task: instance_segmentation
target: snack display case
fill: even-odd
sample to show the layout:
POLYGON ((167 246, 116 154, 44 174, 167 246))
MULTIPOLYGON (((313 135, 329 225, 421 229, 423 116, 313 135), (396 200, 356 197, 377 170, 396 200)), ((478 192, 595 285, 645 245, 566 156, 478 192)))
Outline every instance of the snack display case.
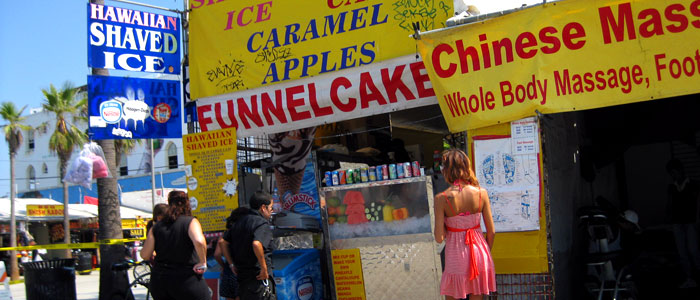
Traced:
POLYGON ((330 244, 330 250, 359 249, 366 299, 439 299, 439 285, 441 274, 441 265, 438 250, 438 244, 434 242, 433 227, 433 195, 432 182, 429 176, 409 178, 324 187, 321 193, 325 201, 325 235, 330 244))

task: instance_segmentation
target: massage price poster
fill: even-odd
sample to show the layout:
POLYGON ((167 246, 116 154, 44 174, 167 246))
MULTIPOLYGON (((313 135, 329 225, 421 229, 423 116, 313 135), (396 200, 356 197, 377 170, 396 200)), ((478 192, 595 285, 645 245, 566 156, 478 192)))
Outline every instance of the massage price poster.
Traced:
POLYGON ((225 220, 233 209, 238 208, 238 196, 237 143, 237 138, 235 128, 198 133, 183 135, 183 142, 185 161, 185 171, 188 194, 193 215, 197 217, 201 224, 204 232, 225 231, 225 220))
POLYGON ((496 232, 534 231, 540 228, 539 216, 540 186, 539 161, 537 153, 521 154, 514 154, 512 146, 513 138, 504 138, 477 140, 475 136, 474 147, 474 167, 480 186, 488 191, 496 232))

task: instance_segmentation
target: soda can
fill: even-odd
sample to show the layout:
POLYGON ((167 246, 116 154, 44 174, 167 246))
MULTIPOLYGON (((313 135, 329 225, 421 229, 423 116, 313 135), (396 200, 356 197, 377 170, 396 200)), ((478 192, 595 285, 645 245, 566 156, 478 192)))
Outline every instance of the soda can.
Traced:
POLYGON ((396 168, 397 178, 404 178, 405 174, 405 170, 403 166, 403 163, 400 163, 396 165, 396 168))
POLYGON ((374 181, 377 181, 376 167, 375 166, 371 166, 370 168, 369 166, 368 173, 369 180, 370 182, 374 181))
POLYGON ((361 178, 361 182, 367 182, 369 181, 368 168, 367 168, 364 167, 360 169, 361 178))
POLYGON ((412 177, 412 172, 411 163, 407 162, 402 163, 404 170, 404 177, 407 178, 412 177))
POLYGON ((422 176, 420 172, 420 165, 418 161, 414 161, 412 164, 412 172, 413 176, 419 177, 417 176, 422 176))
POLYGON ((358 168, 353 171, 354 178, 353 179, 354 183, 360 183, 362 182, 361 177, 361 170, 362 169, 358 168))
POLYGON ((396 165, 394 164, 389 164, 388 172, 389 174, 389 179, 395 179, 397 178, 397 174, 396 165))
POLYGON ((332 185, 334 186, 339 185, 339 172, 337 171, 333 171, 332 174, 332 185))
POLYGON ((382 167, 382 180, 389 180, 390 178, 389 174, 389 169, 388 165, 384 164, 380 167, 382 167))
POLYGON ((354 174, 353 169, 348 169, 346 172, 346 183, 349 184, 353 184, 354 177, 353 172, 354 174))
POLYGON ((331 171, 326 171, 324 174, 324 181, 327 187, 328 186, 333 186, 332 173, 331 171))
POLYGON ((338 173, 339 181, 339 185, 345 185, 346 183, 346 171, 344 170, 339 170, 338 173))

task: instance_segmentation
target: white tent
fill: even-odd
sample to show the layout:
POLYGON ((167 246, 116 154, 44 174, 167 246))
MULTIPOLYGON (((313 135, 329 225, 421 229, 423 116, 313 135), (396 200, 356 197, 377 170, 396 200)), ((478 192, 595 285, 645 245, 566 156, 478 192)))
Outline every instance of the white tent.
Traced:
MULTIPOLYGON (((127 207, 137 209, 143 211, 152 212, 153 203, 152 190, 149 189, 141 191, 125 192, 121 194, 121 207, 127 207)), ((167 203, 167 196, 170 192, 174 190, 179 190, 172 188, 165 188, 161 189, 156 189, 155 204, 162 203, 167 203)))
MULTIPOLYGON (((43 198, 15 198, 15 208, 16 220, 23 221, 59 221, 63 220, 63 216, 27 216, 27 205, 60 205, 64 204, 51 199, 43 198)), ((97 217, 97 214, 88 212, 74 208, 71 203, 69 206, 69 218, 72 220, 84 219, 97 217)), ((10 221, 11 207, 10 198, 0 198, 0 221, 10 221)))
MULTIPOLYGON (((148 211, 140 210, 122 206, 120 206, 120 215, 122 219, 138 219, 136 218, 148 219, 152 218, 152 213, 148 211)), ((98 216, 98 206, 93 204, 69 204, 69 208, 72 210, 74 209, 89 213, 98 216)))

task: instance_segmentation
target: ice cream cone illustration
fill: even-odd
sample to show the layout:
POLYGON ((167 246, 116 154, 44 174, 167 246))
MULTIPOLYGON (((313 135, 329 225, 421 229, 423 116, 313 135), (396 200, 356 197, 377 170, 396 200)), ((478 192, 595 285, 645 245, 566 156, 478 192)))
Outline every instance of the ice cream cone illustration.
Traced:
POLYGON ((273 159, 275 174, 275 178, 279 194, 282 195, 282 200, 295 195, 300 192, 306 164, 306 159, 310 152, 316 128, 309 128, 268 135, 269 142, 273 152, 273 159))

